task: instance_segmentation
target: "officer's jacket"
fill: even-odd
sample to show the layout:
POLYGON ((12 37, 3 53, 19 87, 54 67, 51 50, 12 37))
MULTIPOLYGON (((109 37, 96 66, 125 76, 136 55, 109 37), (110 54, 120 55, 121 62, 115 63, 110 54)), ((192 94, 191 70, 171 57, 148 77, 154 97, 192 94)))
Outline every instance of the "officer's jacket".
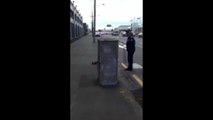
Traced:
POLYGON ((130 36, 127 38, 126 47, 127 47, 127 51, 132 52, 136 51, 135 50, 135 41, 134 37, 130 36))

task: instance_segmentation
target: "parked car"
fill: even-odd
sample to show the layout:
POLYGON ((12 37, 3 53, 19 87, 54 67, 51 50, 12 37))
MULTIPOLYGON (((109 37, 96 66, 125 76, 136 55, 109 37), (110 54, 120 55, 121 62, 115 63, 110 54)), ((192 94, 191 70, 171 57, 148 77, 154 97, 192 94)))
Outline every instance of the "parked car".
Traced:
POLYGON ((105 33, 104 32, 100 32, 100 35, 105 35, 105 33))

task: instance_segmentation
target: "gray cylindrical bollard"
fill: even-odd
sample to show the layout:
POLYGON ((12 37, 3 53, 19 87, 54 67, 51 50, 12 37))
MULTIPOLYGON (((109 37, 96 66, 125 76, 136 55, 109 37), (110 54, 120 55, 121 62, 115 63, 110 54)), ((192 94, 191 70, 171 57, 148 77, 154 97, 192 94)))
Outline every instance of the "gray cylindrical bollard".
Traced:
POLYGON ((102 38, 98 40, 98 59, 99 63, 98 68, 98 77, 100 84, 105 86, 106 85, 117 85, 118 81, 117 79, 118 65, 118 40, 116 40, 112 38, 102 38))

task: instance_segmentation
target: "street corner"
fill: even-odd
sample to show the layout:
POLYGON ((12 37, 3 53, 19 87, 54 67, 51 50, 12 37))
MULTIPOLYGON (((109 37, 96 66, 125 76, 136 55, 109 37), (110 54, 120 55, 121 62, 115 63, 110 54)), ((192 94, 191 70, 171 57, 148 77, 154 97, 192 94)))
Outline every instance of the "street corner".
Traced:
POLYGON ((128 90, 121 90, 120 93, 125 95, 129 94, 127 98, 130 100, 128 101, 133 101, 133 100, 137 102, 142 108, 143 106, 143 82, 138 76, 131 72, 127 71, 125 71, 125 67, 126 68, 128 67, 124 64, 122 62, 119 66, 120 77, 119 77, 121 82, 122 82, 125 87, 128 90), (131 93, 131 97, 129 96, 131 93))
MULTIPOLYGON (((124 79, 130 83, 128 84, 132 84, 134 87, 130 90, 134 89, 138 89, 142 87, 143 87, 143 80, 140 78, 142 78, 141 74, 140 76, 141 70, 137 69, 133 69, 133 71, 127 71, 125 70, 127 67, 128 66, 123 63, 120 63, 119 68, 120 66, 120 72, 123 78, 126 78, 124 79)), ((134 65, 133 67, 135 68, 134 65)))

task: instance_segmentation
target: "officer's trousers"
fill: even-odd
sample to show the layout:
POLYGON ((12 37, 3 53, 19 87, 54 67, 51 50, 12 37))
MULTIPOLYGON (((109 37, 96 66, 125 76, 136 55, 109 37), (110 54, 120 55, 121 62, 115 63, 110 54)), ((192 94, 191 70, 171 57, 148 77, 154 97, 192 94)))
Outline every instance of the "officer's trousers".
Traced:
POLYGON ((133 55, 135 51, 128 51, 128 69, 133 69, 133 55))

